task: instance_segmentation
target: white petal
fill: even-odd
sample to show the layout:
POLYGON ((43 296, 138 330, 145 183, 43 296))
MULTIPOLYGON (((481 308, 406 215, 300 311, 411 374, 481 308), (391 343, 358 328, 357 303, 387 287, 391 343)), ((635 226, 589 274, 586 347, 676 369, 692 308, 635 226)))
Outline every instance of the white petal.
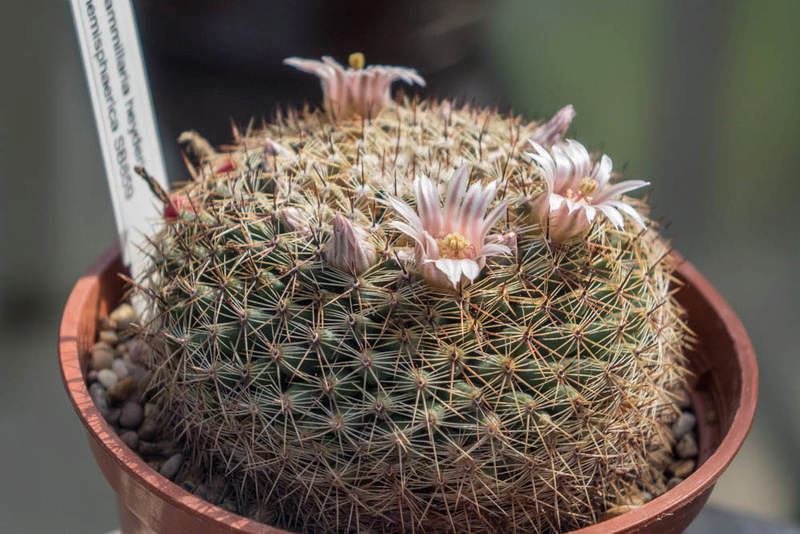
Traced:
POLYGON ((624 228, 624 220, 622 216, 615 208, 608 204, 603 204, 603 205, 596 206, 603 212, 613 225, 617 228, 624 228))
POLYGON ((422 235, 414 228, 404 223, 397 221, 393 221, 389 224, 406 235, 414 239, 419 244, 424 246, 424 239, 422 235))
POLYGON ((498 220, 503 216, 507 207, 511 200, 507 199, 500 202, 488 215, 484 221, 481 229, 479 242, 482 242, 485 237, 498 220))
POLYGON ((511 254, 511 250, 508 246, 496 243, 491 243, 483 246, 479 252, 478 257, 486 257, 496 255, 507 255, 511 254))
MULTIPOLYGON (((453 230, 463 234, 468 234, 470 226, 478 216, 476 211, 480 208, 481 195, 482 191, 480 182, 475 182, 468 190, 460 211, 457 227, 453 230)), ((471 235, 464 235, 469 239, 471 239, 471 235)))
POLYGON ((480 273, 480 267, 476 261, 468 259, 462 259, 458 261, 460 270, 470 281, 474 281, 480 273))
POLYGON ((454 289, 457 286, 461 279, 462 273, 460 262, 450 259, 441 259, 435 260, 434 264, 440 271, 444 273, 453 285, 454 289))
POLYGON ((549 197, 549 206, 551 212, 558 210, 563 204, 567 199, 557 194, 551 194, 549 197))
POLYGON ((631 206, 621 201, 617 200, 612 200, 607 203, 611 205, 622 211, 631 217, 641 228, 645 228, 646 224, 641 214, 640 214, 631 206))
POLYGON ((414 187, 417 203, 417 208, 422 227, 427 231, 437 235, 441 230, 441 213, 438 190, 435 184, 428 177, 421 176, 414 179, 414 187))
POLYGON ((598 184, 598 189, 602 189, 609 180, 611 171, 613 167, 612 160, 607 155, 603 155, 600 160, 595 166, 592 172, 591 178, 598 184))
POLYGON ((488 207, 494 199, 496 194, 497 188, 497 182, 496 180, 487 185, 487 186, 483 191, 479 209, 478 210, 478 217, 482 219, 486 213, 488 207))
POLYGON ((574 201, 568 198, 564 200, 568 208, 568 211, 570 214, 574 212, 579 210, 583 210, 586 205, 582 203, 574 201))
POLYGON ((534 141, 529 139, 529 142, 536 151, 536 154, 526 152, 525 155, 531 158, 537 166, 539 171, 546 183, 548 191, 554 192, 555 182, 555 162, 551 154, 540 145, 534 141))
POLYGON ((427 232, 423 232, 422 236, 424 240, 424 247, 422 247, 422 253, 425 257, 425 258, 434 260, 439 258, 439 252, 438 245, 435 239, 427 232))
POLYGON ((392 208, 396 211, 412 226, 420 229, 422 228, 422 224, 418 216, 410 206, 401 200, 395 197, 389 196, 388 199, 392 208))
POLYGON ((649 183, 641 180, 631 180, 629 181, 624 181, 611 186, 595 195, 594 203, 599 204, 605 202, 606 200, 613 199, 627 192, 649 185, 649 183))
POLYGON ((457 224, 458 212, 466 191, 469 178, 468 166, 464 163, 458 170, 454 171, 449 184, 445 199, 445 204, 443 214, 443 224, 446 229, 457 224))

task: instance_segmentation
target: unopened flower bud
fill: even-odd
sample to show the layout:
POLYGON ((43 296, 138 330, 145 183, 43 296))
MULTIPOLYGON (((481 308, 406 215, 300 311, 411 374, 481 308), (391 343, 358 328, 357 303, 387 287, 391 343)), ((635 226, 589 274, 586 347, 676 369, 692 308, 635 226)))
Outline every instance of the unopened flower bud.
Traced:
POLYGON ((361 273, 376 263, 377 256, 373 247, 368 240, 368 233, 365 229, 355 226, 345 217, 340 212, 334 216, 332 237, 327 243, 324 255, 326 261, 338 269, 350 272, 361 273))
POLYGON ((295 207, 285 207, 280 210, 280 219, 291 231, 304 230, 308 229, 308 215, 300 209, 295 207))
POLYGON ((561 141, 564 137, 575 116, 575 112, 572 105, 567 105, 556 113, 552 119, 546 123, 539 126, 534 130, 529 139, 544 147, 549 148, 561 141))
POLYGON ((287 157, 296 155, 291 150, 287 148, 268 137, 265 138, 264 154, 268 156, 285 156, 287 157))

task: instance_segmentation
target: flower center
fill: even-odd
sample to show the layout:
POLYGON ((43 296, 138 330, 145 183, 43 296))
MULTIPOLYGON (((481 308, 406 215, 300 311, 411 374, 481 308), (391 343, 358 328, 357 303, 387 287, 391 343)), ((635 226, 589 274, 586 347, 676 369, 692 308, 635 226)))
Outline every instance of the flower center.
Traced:
POLYGON ((568 189, 566 193, 567 198, 575 202, 580 202, 586 204, 591 203, 593 197, 589 196, 598 188, 598 183, 588 176, 583 178, 580 182, 577 194, 572 189, 568 189))
POLYGON ((592 194, 598 187, 598 183, 589 177, 584 177, 581 181, 579 185, 579 192, 585 196, 592 194))
POLYGON ((438 238, 437 243, 439 247, 440 256, 453 259, 470 258, 474 258, 477 253, 475 247, 462 235, 458 233, 451 233, 442 238, 438 238))
POLYGON ((350 54, 348 58, 348 62, 350 67, 355 70, 359 70, 364 68, 365 64, 365 58, 364 54, 360 52, 350 54))

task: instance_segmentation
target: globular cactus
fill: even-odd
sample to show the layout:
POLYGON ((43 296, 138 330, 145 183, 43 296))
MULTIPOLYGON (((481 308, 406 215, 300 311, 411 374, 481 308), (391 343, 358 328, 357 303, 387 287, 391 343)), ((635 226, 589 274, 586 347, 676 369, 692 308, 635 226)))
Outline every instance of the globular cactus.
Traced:
POLYGON ((579 143, 562 139, 574 113, 568 106, 546 125, 467 105, 416 99, 391 101, 388 90, 393 78, 422 81, 413 70, 384 67, 362 67, 357 58, 348 70, 332 62, 288 61, 322 77, 326 106, 321 110, 288 111, 261 128, 234 132, 235 142, 221 153, 198 146, 201 161, 190 169, 195 179, 167 200, 164 229, 151 240, 152 267, 138 289, 149 303, 142 334, 153 346, 151 394, 161 407, 164 424, 183 442, 195 462, 235 480, 242 509, 287 528, 311 532, 559 532, 597 522, 606 510, 640 491, 663 492, 663 474, 653 459, 669 450, 674 392, 682 387, 687 331, 674 298, 668 247, 646 219, 644 202, 619 195, 645 183, 625 182, 610 185, 611 160, 605 156, 596 161, 579 143))

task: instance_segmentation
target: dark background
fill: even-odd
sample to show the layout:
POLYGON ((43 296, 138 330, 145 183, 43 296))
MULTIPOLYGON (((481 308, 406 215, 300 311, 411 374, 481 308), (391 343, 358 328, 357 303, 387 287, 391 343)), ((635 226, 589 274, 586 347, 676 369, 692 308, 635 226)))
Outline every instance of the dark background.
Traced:
MULTIPOLYGON (((602 148, 630 178, 650 180, 657 213, 673 223, 667 232, 679 250, 701 270, 739 313, 754 342, 761 371, 761 402, 752 435, 711 498, 720 505, 788 522, 799 518, 800 382, 800 293, 797 207, 800 188, 800 3, 795 0, 565 1, 407 1, 403 2, 298 0, 292 2, 143 0, 135 2, 171 178, 185 180, 175 139, 181 131, 194 127, 218 145, 228 140, 229 118, 243 124, 251 117, 270 116, 279 102, 321 101, 316 81, 280 65, 283 57, 333 55, 344 62, 349 52, 361 50, 370 62, 414 66, 429 80, 427 94, 464 97, 545 118, 569 102, 579 112, 571 133, 591 148, 602 148)), ((88 94, 67 1, 48 0, 2 1, 0 17, 0 348, 0 532, 105 532, 116 527, 113 496, 91 458, 82 429, 64 394, 57 368, 56 339, 60 314, 71 287, 86 267, 116 236, 88 94)))

